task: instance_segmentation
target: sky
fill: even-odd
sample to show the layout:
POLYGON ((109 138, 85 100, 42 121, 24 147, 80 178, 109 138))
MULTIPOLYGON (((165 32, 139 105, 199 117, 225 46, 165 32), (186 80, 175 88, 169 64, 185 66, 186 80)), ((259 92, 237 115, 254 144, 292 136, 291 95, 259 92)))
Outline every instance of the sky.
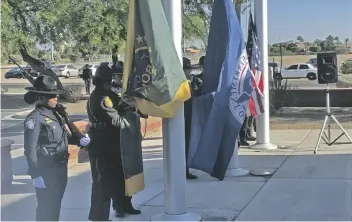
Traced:
MULTIPOLYGON (((328 35, 339 36, 340 40, 343 42, 346 37, 352 40, 352 0, 268 0, 268 37, 269 43, 291 40, 296 40, 297 36, 302 36, 307 41, 313 41, 316 39, 325 39, 328 35)), ((242 31, 246 32, 248 24, 248 13, 244 13, 241 18, 242 31)))

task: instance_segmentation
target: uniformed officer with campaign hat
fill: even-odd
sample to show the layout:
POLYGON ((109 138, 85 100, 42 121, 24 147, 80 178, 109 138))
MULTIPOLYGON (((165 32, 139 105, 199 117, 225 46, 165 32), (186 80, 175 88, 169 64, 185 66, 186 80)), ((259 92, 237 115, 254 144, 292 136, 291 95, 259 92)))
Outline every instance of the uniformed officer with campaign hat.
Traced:
POLYGON ((89 152, 92 171, 93 183, 92 187, 91 204, 89 219, 95 221, 105 221, 109 219, 111 199, 114 199, 115 205, 115 215, 120 218, 124 217, 125 213, 132 214, 140 214, 141 212, 133 207, 131 201, 131 197, 125 197, 125 181, 121 157, 120 142, 120 119, 119 110, 124 107, 120 105, 121 99, 117 94, 111 91, 113 73, 109 66, 99 66, 93 79, 93 83, 95 87, 87 103, 87 111, 90 123, 90 130, 89 134, 91 138, 91 142, 89 146, 89 152))
POLYGON ((112 71, 113 78, 112 83, 112 91, 116 93, 117 94, 121 95, 122 87, 122 81, 123 69, 123 65, 124 65, 122 61, 118 61, 111 67, 112 71))
POLYGON ((68 144, 72 144, 82 146, 87 146, 90 141, 89 137, 78 134, 72 134, 65 126, 68 120, 66 112, 62 105, 58 104, 57 99, 57 95, 64 92, 57 89, 56 83, 54 79, 48 76, 40 76, 35 81, 32 87, 26 87, 28 91, 25 96, 25 102, 30 103, 38 102, 35 108, 26 118, 24 124, 24 151, 27 161, 29 170, 28 172, 33 180, 33 184, 35 188, 38 205, 37 204, 36 217, 36 221, 58 221, 60 215, 61 203, 67 184, 67 168, 69 155, 68 150, 68 144))

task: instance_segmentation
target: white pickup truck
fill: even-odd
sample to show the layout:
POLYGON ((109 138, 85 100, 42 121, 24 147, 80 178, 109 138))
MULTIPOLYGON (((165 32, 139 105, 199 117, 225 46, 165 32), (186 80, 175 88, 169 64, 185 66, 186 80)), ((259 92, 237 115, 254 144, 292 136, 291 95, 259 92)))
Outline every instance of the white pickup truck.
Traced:
POLYGON ((281 75, 283 79, 295 79, 306 78, 310 80, 316 80, 317 78, 317 67, 314 66, 314 65, 306 63, 301 63, 299 64, 294 64, 286 68, 281 70, 281 75))

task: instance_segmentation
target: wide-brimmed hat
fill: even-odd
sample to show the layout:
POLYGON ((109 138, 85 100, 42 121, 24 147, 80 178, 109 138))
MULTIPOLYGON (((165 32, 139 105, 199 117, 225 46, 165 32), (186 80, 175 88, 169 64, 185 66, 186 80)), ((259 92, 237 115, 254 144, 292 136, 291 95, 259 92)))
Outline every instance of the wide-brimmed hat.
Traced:
POLYGON ((34 81, 33 87, 26 87, 25 89, 31 92, 33 92, 41 94, 63 94, 64 92, 63 90, 59 90, 58 91, 56 82, 52 77, 44 75, 39 77, 34 81))
POLYGON ((103 65, 104 66, 99 66, 96 70, 94 78, 99 78, 105 80, 112 80, 112 76, 113 74, 112 70, 109 66, 103 65))
POLYGON ((183 69, 191 69, 192 68, 191 65, 191 60, 186 57, 183 57, 183 69))
POLYGON ((201 56, 199 60, 199 65, 204 66, 205 62, 205 56, 201 56))

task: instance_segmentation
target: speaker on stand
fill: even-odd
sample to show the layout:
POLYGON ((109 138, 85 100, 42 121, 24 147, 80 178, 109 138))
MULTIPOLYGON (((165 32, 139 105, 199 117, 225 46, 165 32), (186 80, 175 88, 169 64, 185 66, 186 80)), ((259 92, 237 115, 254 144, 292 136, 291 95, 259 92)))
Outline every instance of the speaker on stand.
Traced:
POLYGON ((325 52, 321 53, 317 53, 317 60, 318 68, 317 66, 318 72, 318 83, 321 84, 337 83, 338 81, 338 68, 337 57, 336 52, 325 52))
POLYGON ((330 94, 329 83, 338 83, 338 68, 337 57, 336 52, 326 52, 317 54, 318 74, 318 84, 326 84, 325 95, 326 93, 326 113, 325 117, 324 122, 320 131, 314 152, 315 155, 320 145, 321 140, 324 140, 329 147, 336 142, 340 138, 345 135, 352 144, 352 139, 347 132, 342 126, 331 112, 330 105, 330 94), (331 122, 333 121, 336 123, 342 132, 338 137, 332 140, 331 135, 331 122), (327 133, 324 132, 327 127, 327 133))

